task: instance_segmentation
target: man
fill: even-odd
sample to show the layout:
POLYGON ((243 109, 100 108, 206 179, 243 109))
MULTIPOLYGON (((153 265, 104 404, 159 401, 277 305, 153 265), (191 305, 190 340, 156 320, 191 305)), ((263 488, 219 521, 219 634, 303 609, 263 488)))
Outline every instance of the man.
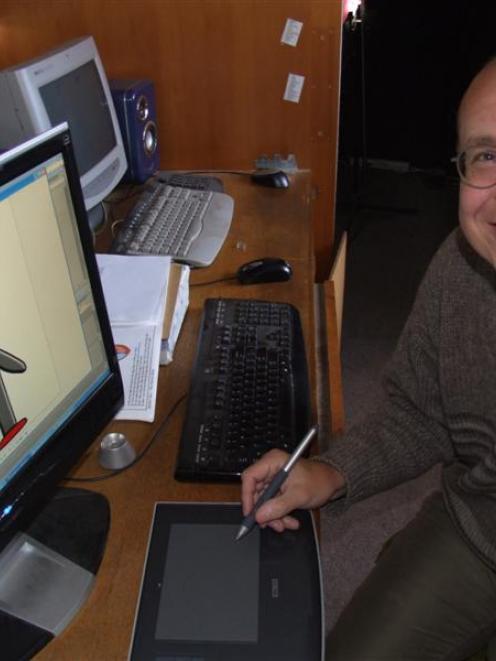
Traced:
MULTIPOLYGON (((441 491, 427 498, 417 516, 383 548, 372 571, 342 613, 327 642, 328 658, 334 661, 464 660, 496 634, 496 60, 491 60, 475 78, 462 99, 458 117, 459 151, 457 164, 461 179, 459 201, 460 226, 443 244, 428 269, 385 379, 381 402, 365 420, 331 443, 329 452, 313 460, 300 460, 281 489, 281 493, 258 509, 257 521, 278 531, 298 526, 289 513, 296 508, 314 508, 327 504, 336 511, 418 475, 440 461, 444 465, 441 491)), ((274 450, 244 472, 242 488, 243 509, 246 514, 287 456, 274 450)))

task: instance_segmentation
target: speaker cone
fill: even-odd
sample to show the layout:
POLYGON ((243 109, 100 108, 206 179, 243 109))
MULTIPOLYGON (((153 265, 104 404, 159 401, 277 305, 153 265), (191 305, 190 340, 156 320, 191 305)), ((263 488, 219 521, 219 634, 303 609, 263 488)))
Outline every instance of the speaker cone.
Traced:
POLYGON ((149 156, 153 155, 157 148, 157 129, 156 124, 152 121, 146 122, 143 132, 143 140, 144 150, 148 157, 149 156))
POLYGON ((140 120, 144 122, 148 119, 150 110, 149 109, 149 105, 147 97, 145 95, 141 95, 138 99, 136 106, 137 113, 140 120))

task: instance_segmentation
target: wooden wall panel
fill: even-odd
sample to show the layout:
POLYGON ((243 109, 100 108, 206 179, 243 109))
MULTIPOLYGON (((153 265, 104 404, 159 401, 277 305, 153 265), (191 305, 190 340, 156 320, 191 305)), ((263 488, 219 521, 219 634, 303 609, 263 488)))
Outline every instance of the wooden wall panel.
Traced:
POLYGON ((314 213, 315 247, 318 267, 317 278, 322 279, 328 274, 333 228, 340 61, 341 0, 2 0, 0 11, 0 67, 5 67, 35 56, 67 40, 89 34, 94 35, 108 76, 119 78, 149 78, 155 82, 162 168, 193 169, 252 169, 257 155, 295 153, 299 167, 312 169, 315 194, 314 213), (282 100, 289 72, 306 76, 300 103, 293 103, 282 100), (280 40, 287 17, 301 21, 304 25, 297 48, 281 44, 280 40))

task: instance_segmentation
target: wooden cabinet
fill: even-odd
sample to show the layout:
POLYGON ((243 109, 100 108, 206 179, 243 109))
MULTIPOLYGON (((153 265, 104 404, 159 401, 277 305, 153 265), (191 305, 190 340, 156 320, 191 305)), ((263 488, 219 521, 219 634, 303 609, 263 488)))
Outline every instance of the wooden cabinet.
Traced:
POLYGON ((68 40, 90 34, 95 38, 108 76, 116 78, 149 78, 154 82, 157 101, 161 165, 162 169, 252 169, 257 156, 295 153, 299 167, 312 170, 314 244, 317 279, 322 280, 328 275, 333 240, 342 4, 339 0, 3 0, 0 12, 0 67, 5 67, 38 55, 68 40), (305 76, 299 103, 283 100, 289 73, 305 76), (280 43, 287 18, 302 22, 303 27, 296 47, 280 43))

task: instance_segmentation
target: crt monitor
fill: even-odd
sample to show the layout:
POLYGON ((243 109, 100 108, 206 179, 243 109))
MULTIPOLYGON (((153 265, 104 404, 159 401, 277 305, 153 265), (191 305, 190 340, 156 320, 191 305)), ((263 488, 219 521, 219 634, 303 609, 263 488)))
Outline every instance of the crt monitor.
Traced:
POLYGON ((100 559, 87 556, 92 545, 102 553, 109 513, 105 498, 92 491, 55 489, 123 404, 123 388, 82 197, 68 124, 53 129, 0 156, 0 305, 3 313, 0 328, 0 647, 4 652, 10 645, 23 644, 35 637, 29 650, 13 651, 12 658, 26 658, 40 643, 36 631, 49 639, 67 624, 88 592, 100 559), (65 593, 74 586, 80 590, 76 595, 65 593), (92 516, 95 527, 97 539, 92 539, 92 516))
POLYGON ((89 212, 89 223, 94 228, 101 219, 101 202, 115 187, 127 169, 126 157, 121 134, 108 83, 94 39, 90 36, 64 44, 57 49, 36 58, 0 71, 0 149, 7 149, 65 121, 70 127, 86 208, 89 212))

